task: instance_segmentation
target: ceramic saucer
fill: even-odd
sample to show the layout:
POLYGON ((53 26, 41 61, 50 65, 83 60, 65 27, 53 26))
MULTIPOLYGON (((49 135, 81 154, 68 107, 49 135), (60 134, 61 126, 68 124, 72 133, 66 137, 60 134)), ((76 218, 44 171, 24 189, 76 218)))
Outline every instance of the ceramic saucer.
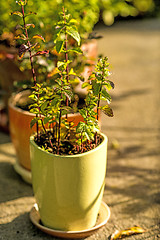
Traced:
POLYGON ((30 212, 30 218, 33 224, 38 228, 44 232, 48 234, 56 237, 65 238, 83 238, 88 236, 92 234, 107 223, 110 217, 110 210, 108 206, 103 202, 101 204, 97 222, 95 226, 91 228, 85 230, 79 231, 64 231, 53 229, 43 226, 40 220, 40 217, 37 204, 34 204, 34 205, 30 212))
POLYGON ((14 167, 15 171, 21 176, 24 181, 30 184, 32 184, 32 180, 31 171, 28 170, 21 166, 18 161, 16 161, 13 167, 14 167))

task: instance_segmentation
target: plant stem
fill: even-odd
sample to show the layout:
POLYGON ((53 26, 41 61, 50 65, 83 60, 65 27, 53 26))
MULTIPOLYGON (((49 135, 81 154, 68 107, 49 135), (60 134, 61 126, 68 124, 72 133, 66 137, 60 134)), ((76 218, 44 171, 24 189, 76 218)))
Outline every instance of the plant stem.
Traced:
POLYGON ((42 126, 45 132, 45 133, 48 137, 48 139, 52 149, 53 149, 53 145, 49 136, 48 132, 46 131, 42 118, 41 120, 42 126))
MULTIPOLYGON (((68 47, 68 41, 66 27, 65 25, 65 58, 66 62, 69 62, 68 61, 68 51, 67 53, 68 47)), ((68 84, 69 82, 69 64, 67 63, 66 72, 66 78, 68 84)), ((66 24, 65 10, 63 6, 63 13, 65 24, 66 24)), ((69 104, 68 97, 66 97, 66 106, 70 105, 69 104)), ((66 120, 68 117, 66 113, 66 115, 66 120)))
POLYGON ((26 36, 29 49, 29 54, 31 67, 32 73, 34 84, 35 86, 37 81, 36 78, 35 69, 34 69, 32 56, 31 49, 31 43, 30 43, 27 29, 25 20, 24 7, 25 6, 21 5, 22 9, 23 18, 23 22, 26 36))
POLYGON ((84 133, 81 133, 81 153, 83 153, 83 135, 82 134, 84 133))
MULTIPOLYGON (((37 80, 34 67, 33 62, 32 54, 31 49, 31 43, 30 43, 27 29, 25 20, 24 7, 22 4, 21 6, 23 18, 23 22, 25 31, 25 34, 26 36, 29 49, 29 55, 31 67, 32 74, 34 85, 35 86, 36 86, 37 80)), ((39 130, 38 121, 36 124, 37 138, 39 138, 39 130)), ((38 97, 39 99, 39 94, 38 97)))

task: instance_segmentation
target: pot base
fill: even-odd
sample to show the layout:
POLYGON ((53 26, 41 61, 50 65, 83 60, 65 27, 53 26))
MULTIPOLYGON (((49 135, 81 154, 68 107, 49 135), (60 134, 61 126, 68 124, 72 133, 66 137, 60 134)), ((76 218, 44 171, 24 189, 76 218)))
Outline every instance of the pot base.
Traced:
POLYGON ((13 167, 14 167, 14 170, 21 176, 24 181, 30 184, 32 184, 32 180, 31 171, 28 170, 21 166, 18 161, 16 161, 13 167))
POLYGON ((72 238, 83 238, 88 236, 92 234, 107 223, 110 217, 110 210, 108 206, 103 202, 101 202, 101 204, 97 221, 95 226, 89 229, 84 230, 80 231, 62 231, 54 229, 49 228, 44 226, 41 222, 37 204, 34 204, 34 205, 30 212, 30 219, 34 225, 42 231, 48 234, 56 237, 67 238, 71 239, 72 238))

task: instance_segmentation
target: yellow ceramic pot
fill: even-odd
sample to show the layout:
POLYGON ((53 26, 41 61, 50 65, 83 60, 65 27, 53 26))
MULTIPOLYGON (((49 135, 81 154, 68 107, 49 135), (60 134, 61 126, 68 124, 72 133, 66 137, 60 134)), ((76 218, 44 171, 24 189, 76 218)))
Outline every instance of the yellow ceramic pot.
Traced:
POLYGON ((102 134, 103 138, 103 142, 96 148, 85 153, 73 155, 61 156, 52 154, 45 151, 38 147, 34 141, 34 137, 32 135, 30 138, 31 165, 32 173, 32 179, 33 189, 38 206, 42 223, 47 227, 59 230, 68 231, 75 231, 84 230, 92 227, 95 225, 101 202, 103 194, 105 178, 107 157, 107 137, 102 134))

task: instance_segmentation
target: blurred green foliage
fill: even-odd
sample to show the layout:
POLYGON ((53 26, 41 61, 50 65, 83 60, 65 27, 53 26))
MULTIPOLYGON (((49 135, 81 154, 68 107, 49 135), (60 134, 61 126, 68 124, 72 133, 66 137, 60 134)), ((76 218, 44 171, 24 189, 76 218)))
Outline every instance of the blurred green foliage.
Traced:
MULTIPOLYGON (((69 11, 73 18, 77 19, 79 23, 79 30, 81 37, 85 37, 87 34, 91 32, 94 26, 98 22, 100 14, 106 25, 112 25, 114 22, 116 17, 126 17, 130 16, 134 17, 139 16, 154 15, 160 15, 160 0, 28 0, 27 11, 33 11, 37 13, 36 19, 34 15, 29 17, 29 21, 35 24, 37 28, 33 30, 41 33, 44 37, 48 36, 46 40, 50 40, 54 30, 53 24, 54 25, 58 18, 58 13, 62 8, 63 4, 69 11)), ((0 35, 4 32, 14 31, 15 27, 19 21, 16 16, 10 16, 10 12, 17 10, 17 4, 15 4, 16 0, 0 0, 0 35)))
MULTIPOLYGON (((30 22, 32 22, 37 28, 33 30, 41 33, 44 37, 48 36, 46 40, 50 40, 52 34, 53 35, 55 21, 56 23, 58 19, 58 14, 61 10, 63 5, 68 9, 73 18, 77 20, 79 24, 79 30, 82 36, 87 32, 89 33, 92 31, 93 27, 99 18, 99 3, 98 5, 99 0, 87 0, 82 1, 76 0, 68 0, 64 1, 60 0, 28 0, 28 5, 27 3, 26 11, 33 11, 37 13, 37 18, 33 15, 28 17, 30 22)), ((0 21, 0 35, 4 32, 14 31, 14 29, 18 22, 17 16, 10 16, 10 13, 17 10, 17 5, 15 0, 1 0, 0 15, 1 16, 0 21)))
MULTIPOLYGON (((41 33, 44 37, 48 36, 46 40, 50 40, 54 29, 53 25, 54 25, 58 18, 58 13, 62 8, 63 4, 69 11, 73 18, 77 19, 79 23, 79 31, 82 37, 86 37, 86 33, 90 33, 97 22, 101 13, 103 20, 106 25, 112 25, 114 22, 116 17, 120 16, 123 17, 143 15, 153 15, 153 13, 160 15, 160 0, 28 0, 27 11, 33 11, 37 13, 36 19, 34 15, 29 17, 29 21, 35 24, 37 28, 33 30, 41 33)), ((10 12, 17 10, 17 4, 15 4, 16 0, 0 0, 0 35, 4 32, 13 32, 19 20, 16 16, 10 16, 10 12)))
POLYGON ((131 16, 131 17, 142 16, 151 16, 160 14, 160 4, 159 0, 101 0, 102 17, 105 24, 108 25, 112 25, 114 22, 116 17, 120 17, 125 18, 131 16))

